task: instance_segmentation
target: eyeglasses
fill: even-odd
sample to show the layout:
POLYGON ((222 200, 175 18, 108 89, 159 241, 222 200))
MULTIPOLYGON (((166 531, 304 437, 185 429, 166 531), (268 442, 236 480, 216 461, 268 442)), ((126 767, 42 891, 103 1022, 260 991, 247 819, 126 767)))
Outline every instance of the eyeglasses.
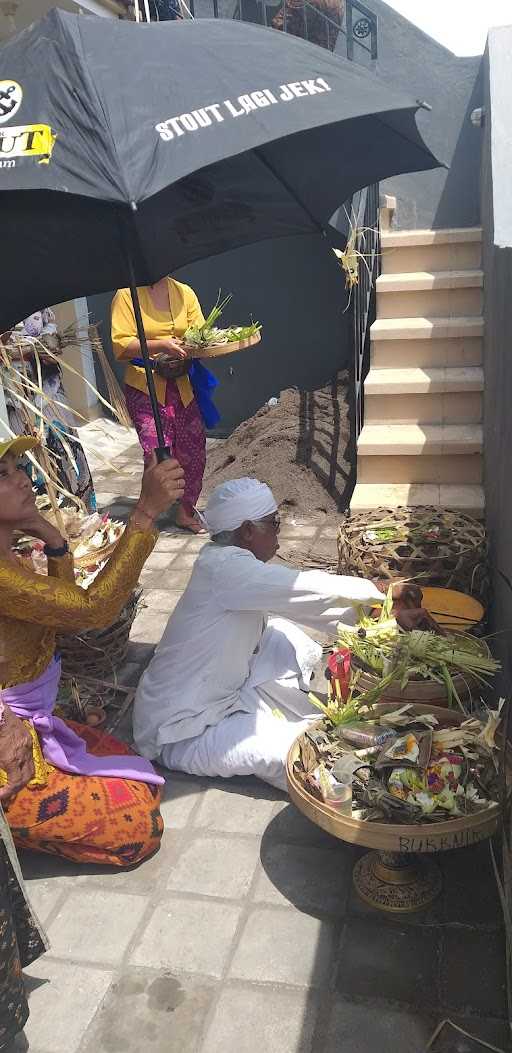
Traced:
POLYGON ((269 516, 257 521, 255 525, 260 526, 269 526, 277 532, 280 528, 281 522, 280 516, 278 512, 277 512, 269 516))

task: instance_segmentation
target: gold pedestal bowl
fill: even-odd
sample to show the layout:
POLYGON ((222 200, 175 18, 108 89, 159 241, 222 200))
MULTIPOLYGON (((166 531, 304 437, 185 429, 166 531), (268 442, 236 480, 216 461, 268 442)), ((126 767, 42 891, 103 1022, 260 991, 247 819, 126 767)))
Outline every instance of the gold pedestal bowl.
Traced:
MULTIPOLYGON (((488 807, 472 814, 433 823, 399 824, 361 820, 341 814, 338 810, 310 795, 294 773, 294 765, 299 756, 299 740, 295 740, 289 752, 287 760, 287 780, 290 797, 296 807, 314 823, 333 836, 354 845, 364 846, 372 850, 357 861, 353 871, 353 883, 360 897, 373 907, 395 913, 406 913, 422 910, 435 900, 442 888, 441 872, 433 857, 439 852, 471 846, 493 836, 498 828, 500 809, 499 804, 491 802, 488 807)), ((456 727, 466 718, 454 711, 424 704, 414 704, 410 712, 417 714, 434 713, 442 727, 456 727)), ((375 712, 389 712, 396 709, 396 703, 376 705, 375 712)))

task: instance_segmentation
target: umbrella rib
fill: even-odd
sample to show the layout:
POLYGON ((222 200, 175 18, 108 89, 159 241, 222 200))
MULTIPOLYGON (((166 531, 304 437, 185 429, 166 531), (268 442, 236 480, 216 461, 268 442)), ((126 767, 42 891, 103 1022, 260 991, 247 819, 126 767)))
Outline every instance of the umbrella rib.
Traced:
POLYGON ((318 231, 325 237, 325 230, 323 225, 318 221, 309 208, 300 197, 283 176, 277 173, 274 167, 267 159, 262 152, 260 148, 255 148, 254 152, 260 161, 283 186, 299 205, 307 215, 318 231))

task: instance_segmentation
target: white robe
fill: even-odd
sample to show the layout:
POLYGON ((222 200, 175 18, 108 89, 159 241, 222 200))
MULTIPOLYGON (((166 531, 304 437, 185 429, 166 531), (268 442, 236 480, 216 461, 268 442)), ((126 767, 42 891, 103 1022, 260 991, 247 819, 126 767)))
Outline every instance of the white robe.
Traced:
POLYGON ((312 670, 322 653, 318 645, 287 619, 333 634, 338 620, 353 624, 357 615, 352 605, 370 605, 383 597, 376 587, 363 579, 331 575, 321 571, 300 572, 284 566, 263 563, 245 549, 207 544, 199 555, 188 586, 170 618, 158 648, 139 685, 134 707, 134 737, 140 754, 161 761, 165 766, 198 775, 223 776, 254 774, 285 789, 284 762, 291 742, 317 714, 306 697, 312 670))

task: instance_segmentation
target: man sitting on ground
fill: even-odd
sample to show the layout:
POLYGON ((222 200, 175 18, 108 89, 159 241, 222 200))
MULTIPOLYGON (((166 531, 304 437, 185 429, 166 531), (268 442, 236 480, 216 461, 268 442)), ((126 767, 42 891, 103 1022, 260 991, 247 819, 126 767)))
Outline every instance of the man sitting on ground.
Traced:
MULTIPOLYGON (((255 775, 278 788, 286 789, 285 760, 292 742, 318 714, 307 698, 313 668, 322 656, 322 648, 293 623, 299 623, 334 636, 337 621, 355 624, 358 607, 382 603, 383 593, 369 581, 317 571, 302 571, 269 563, 277 552, 280 522, 276 502, 268 485, 246 477, 222 484, 213 491, 203 517, 212 541, 200 552, 187 588, 171 616, 159 646, 140 683, 135 700, 134 737, 140 754, 171 769, 201 776, 255 775)), ((396 598, 410 599, 411 586, 395 586, 396 598)))

